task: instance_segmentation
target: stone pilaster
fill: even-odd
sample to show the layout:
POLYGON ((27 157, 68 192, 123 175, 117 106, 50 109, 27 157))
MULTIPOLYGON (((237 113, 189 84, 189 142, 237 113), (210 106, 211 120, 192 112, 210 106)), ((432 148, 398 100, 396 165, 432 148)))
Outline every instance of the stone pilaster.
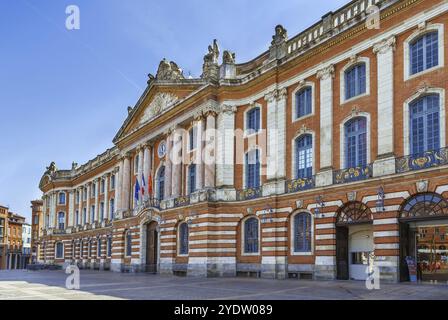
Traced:
POLYGON ((204 167, 202 158, 203 148, 204 121, 202 115, 198 115, 195 119, 195 124, 197 132, 196 140, 196 152, 195 156, 196 170, 196 180, 195 184, 196 186, 196 190, 202 190, 204 187, 204 175, 203 173, 204 167))
POLYGON ((172 155, 172 130, 170 130, 166 135, 166 146, 165 167, 165 171, 164 198, 167 199, 171 198, 172 186, 172 163, 171 159, 172 155))
POLYGON ((381 176, 395 173, 394 140, 394 90, 394 58, 393 58, 396 42, 395 36, 392 36, 374 45, 373 51, 377 56, 377 60, 378 106, 378 160, 374 162, 373 171, 374 176, 381 176))
POLYGON ((171 196, 174 198, 181 196, 182 178, 182 149, 183 145, 182 140, 181 130, 176 128, 173 134, 173 138, 172 161, 172 189, 171 196))
POLYGON ((126 212, 131 209, 130 208, 130 204, 131 184, 131 177, 130 154, 126 154, 124 158, 123 169, 122 198, 122 210, 126 212))
POLYGON ((222 105, 221 110, 218 116, 217 123, 218 128, 216 150, 216 186, 219 188, 233 188, 234 184, 234 152, 235 120, 236 106, 222 105))
POLYGON ((101 180, 99 177, 95 182, 95 209, 94 213, 95 221, 99 221, 99 193, 100 188, 101 180))
POLYGON ((209 110, 206 113, 206 127, 205 138, 204 163, 204 187, 209 189, 215 188, 215 177, 216 155, 216 112, 209 110))
POLYGON ((323 186, 332 184, 332 178, 333 138, 332 130, 333 120, 333 89, 334 65, 330 65, 318 71, 317 76, 320 80, 320 168, 321 172, 318 173, 316 179, 316 185, 323 186))
POLYGON ((75 206, 74 202, 75 194, 75 190, 71 190, 68 192, 69 196, 68 198, 69 204, 68 222, 68 226, 70 227, 74 225, 74 210, 75 206))
POLYGON ((107 173, 104 177, 104 201, 103 199, 104 206, 103 219, 109 219, 109 180, 111 176, 110 173, 107 173))

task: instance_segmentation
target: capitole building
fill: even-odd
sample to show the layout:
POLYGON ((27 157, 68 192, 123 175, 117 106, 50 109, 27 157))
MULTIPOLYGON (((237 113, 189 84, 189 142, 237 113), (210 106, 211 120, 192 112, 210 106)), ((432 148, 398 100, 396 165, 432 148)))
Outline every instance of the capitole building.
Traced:
POLYGON ((328 13, 311 27, 291 38, 280 24, 275 29, 270 48, 251 61, 236 64, 236 55, 227 50, 222 53, 216 40, 209 46, 200 78, 186 78, 177 64, 164 59, 135 106, 128 108, 128 116, 113 140, 114 146, 85 164, 60 171, 53 162, 43 175, 39 186, 43 193, 43 230, 38 242, 38 261, 47 264, 76 264, 81 267, 119 272, 146 272, 204 277, 225 276, 250 276, 267 278, 364 279, 376 269, 382 281, 397 282, 410 280, 409 260, 418 265, 418 278, 424 281, 448 280, 448 163, 446 111, 448 20, 448 2, 440 0, 355 0, 334 12, 328 13))

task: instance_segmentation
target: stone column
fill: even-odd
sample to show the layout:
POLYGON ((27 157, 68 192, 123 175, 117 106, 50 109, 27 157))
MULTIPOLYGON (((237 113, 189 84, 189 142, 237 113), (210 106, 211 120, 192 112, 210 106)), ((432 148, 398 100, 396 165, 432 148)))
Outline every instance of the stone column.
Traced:
POLYGON ((172 191, 171 196, 174 198, 179 197, 182 193, 181 188, 182 190, 182 146, 183 148, 182 139, 182 130, 176 128, 173 134, 172 162, 172 191))
POLYGON ((172 164, 171 160, 172 154, 171 156, 172 150, 172 130, 171 130, 167 133, 166 138, 166 148, 165 165, 165 169, 164 198, 167 199, 171 198, 172 186, 171 180, 172 178, 172 164))
POLYGON ((147 142, 144 146, 144 155, 143 170, 143 174, 146 185, 145 190, 145 199, 142 200, 146 200, 149 196, 148 191, 149 180, 150 168, 152 163, 151 152, 152 146, 148 143, 147 142))
POLYGON ((332 132, 333 128, 333 89, 334 65, 330 65, 319 71, 318 70, 317 76, 320 80, 320 172, 317 173, 316 178, 316 186, 322 186, 331 185, 333 182, 333 164, 332 160, 333 156, 333 136, 332 132))
POLYGON ((101 180, 99 177, 95 182, 95 211, 94 213, 95 221, 99 221, 99 193, 101 180))
POLYGON ((204 168, 202 156, 203 150, 203 145, 204 123, 204 119, 202 113, 195 116, 195 123, 197 135, 196 138, 196 152, 195 156, 196 172, 196 180, 195 184, 198 191, 202 190, 204 187, 204 177, 203 172, 204 168))
MULTIPOLYGON (((144 147, 143 145, 138 148, 138 153, 139 157, 137 175, 137 180, 139 183, 141 189, 142 186, 142 176, 144 164, 144 147)), ((141 196, 141 190, 140 193, 139 198, 139 202, 140 204, 143 200, 141 196)))
POLYGON ((216 150, 216 186, 220 189, 217 194, 217 200, 234 200, 236 197, 236 193, 234 189, 234 152, 235 145, 234 141, 235 137, 235 114, 237 109, 235 106, 223 105, 217 119, 217 124, 218 128, 216 150))
POLYGON ((106 174, 104 177, 105 184, 104 185, 104 208, 103 219, 107 219, 110 220, 109 215, 109 180, 111 175, 110 173, 106 173, 106 174))
POLYGON ((91 187, 91 182, 88 182, 87 185, 87 189, 86 187, 87 193, 86 210, 86 219, 85 223, 91 223, 94 221, 91 221, 91 210, 90 205, 91 191, 92 185, 91 187))
POLYGON ((54 191, 52 194, 51 208, 52 208, 51 212, 51 216, 50 220, 51 222, 51 227, 54 228, 57 226, 57 212, 56 214, 57 198, 58 198, 56 193, 54 191))
MULTIPOLYGON (((122 208, 122 188, 123 190, 122 181, 122 177, 124 165, 124 161, 122 158, 119 163, 119 165, 117 169, 116 167, 115 180, 115 211, 119 213, 121 212, 122 208)), ((113 212, 111 212, 111 216, 112 215, 116 214, 113 212)), ((115 220, 115 215, 114 218, 115 220)))
POLYGON ((78 212, 78 217, 79 221, 77 222, 81 225, 86 222, 82 221, 82 210, 83 196, 82 198, 83 191, 83 187, 79 187, 81 188, 78 188, 79 194, 78 212))
POLYGON ((124 160, 123 169, 122 197, 122 208, 126 213, 130 208, 130 201, 131 183, 130 179, 131 177, 131 173, 130 158, 131 156, 128 152, 125 156, 124 160))
POLYGON ((215 182, 216 150, 216 112, 213 110, 206 110, 206 125, 205 140, 204 163, 205 167, 204 174, 204 185, 206 189, 211 189, 215 188, 215 182))
POLYGON ((74 190, 70 190, 69 193, 69 204, 68 223, 68 227, 70 227, 74 225, 74 213, 75 203, 74 205, 75 192, 74 190))
POLYGON ((394 67, 394 53, 396 41, 395 35, 374 45, 373 51, 377 56, 378 110, 378 122, 378 154, 377 159, 374 163, 373 168, 373 172, 374 176, 381 176, 395 173, 394 137, 394 111, 394 79, 393 75, 394 67))

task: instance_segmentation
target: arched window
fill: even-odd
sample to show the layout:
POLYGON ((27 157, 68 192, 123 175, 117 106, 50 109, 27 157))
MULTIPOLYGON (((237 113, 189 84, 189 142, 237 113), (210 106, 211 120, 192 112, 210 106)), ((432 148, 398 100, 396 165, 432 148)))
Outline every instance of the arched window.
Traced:
POLYGON ((448 202, 440 195, 436 193, 426 193, 418 194, 412 197, 405 202, 400 209, 400 218, 405 219, 420 218, 431 217, 444 216, 448 216, 448 202))
POLYGON ((83 213, 82 222, 84 225, 87 221, 87 209, 85 208, 83 208, 83 213))
POLYGON ((365 63, 361 63, 355 65, 351 67, 345 71, 345 94, 346 100, 362 94, 366 93, 366 67, 365 63))
POLYGON ((180 255, 184 255, 188 254, 189 250, 189 227, 187 223, 181 223, 179 227, 179 253, 180 255))
POLYGON ((246 166, 246 188, 256 188, 260 186, 260 160, 259 153, 258 149, 256 149, 246 153, 246 160, 245 158, 246 166))
POLYGON ((411 154, 417 154, 432 150, 438 150, 440 147, 440 118, 439 120, 440 99, 438 94, 431 94, 418 99, 413 102, 409 105, 410 109, 410 136, 411 154))
POLYGON ((64 246, 62 242, 57 242, 56 245, 56 258, 59 259, 63 259, 64 257, 64 246))
POLYGON ((91 238, 88 243, 88 258, 92 258, 93 241, 91 238))
POLYGON ((244 253, 247 254, 251 254, 258 253, 259 249, 259 222, 257 218, 253 217, 251 217, 244 221, 243 228, 244 226, 244 253))
POLYGON ((125 234, 125 256, 130 257, 132 253, 132 235, 130 231, 128 229, 125 234))
POLYGON ((299 118, 308 115, 312 113, 312 88, 310 87, 306 87, 301 89, 295 94, 296 96, 296 118, 299 118))
POLYGON ((158 176, 158 200, 160 200, 160 201, 164 199, 165 173, 165 167, 163 166, 159 169, 158 176))
POLYGON ((353 119, 349 121, 345 124, 345 158, 346 163, 345 164, 346 168, 351 168, 361 166, 365 166, 367 163, 367 122, 365 117, 359 117, 353 119))
POLYGON ((64 192, 60 192, 58 196, 59 196, 59 204, 61 205, 65 205, 66 201, 66 194, 64 192))
POLYGON ((305 212, 301 213, 295 215, 293 219, 293 234, 294 248, 294 252, 299 253, 312 252, 312 219, 311 214, 305 212))
POLYGON ((304 178, 308 178, 312 176, 313 172, 313 155, 312 136, 308 134, 298 137, 295 141, 295 179, 304 178))
POLYGON ((112 238, 113 237, 109 236, 107 238, 107 257, 111 257, 112 253, 112 238))
POLYGON ((418 73, 436 66, 439 64, 438 47, 438 32, 434 31, 426 34, 416 39, 410 43, 410 74, 412 75, 418 73))
POLYGON ((115 212, 115 203, 113 198, 109 200, 110 204, 110 212, 109 210, 110 217, 112 221, 114 220, 115 212))
POLYGON ((191 164, 188 168, 188 191, 190 194, 196 191, 196 166, 195 164, 191 164))
POLYGON ((103 221, 104 219, 104 202, 101 202, 100 205, 100 214, 99 221, 103 221))
POLYGON ((102 252, 102 239, 100 238, 98 238, 97 243, 97 257, 100 258, 101 258, 102 252))
POLYGON ((60 230, 64 230, 65 228, 65 213, 63 212, 59 212, 58 215, 58 229, 60 230))
POLYGON ((260 109, 259 107, 255 107, 253 108, 247 112, 246 119, 246 128, 248 133, 250 134, 259 131, 261 127, 260 114, 260 109))

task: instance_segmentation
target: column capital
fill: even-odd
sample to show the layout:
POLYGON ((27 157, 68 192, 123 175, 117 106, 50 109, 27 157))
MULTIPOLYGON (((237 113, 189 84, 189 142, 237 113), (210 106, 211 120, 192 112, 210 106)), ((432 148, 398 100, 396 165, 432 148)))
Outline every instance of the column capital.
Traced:
POLYGON ((236 113, 237 111, 237 107, 232 105, 230 105, 222 104, 220 107, 220 113, 223 113, 231 115, 236 113))
POLYGON ((275 89, 267 93, 264 97, 265 101, 269 102, 268 103, 285 99, 287 95, 287 90, 286 88, 282 88, 280 89, 275 89))
POLYGON ((332 79, 334 76, 335 69, 333 64, 331 64, 317 71, 317 78, 321 80, 325 80, 331 77, 332 79))
POLYGON ((390 50, 395 50, 396 44, 396 37, 394 36, 390 36, 392 37, 386 38, 375 44, 374 43, 373 50, 374 54, 383 54, 389 51, 390 50))

